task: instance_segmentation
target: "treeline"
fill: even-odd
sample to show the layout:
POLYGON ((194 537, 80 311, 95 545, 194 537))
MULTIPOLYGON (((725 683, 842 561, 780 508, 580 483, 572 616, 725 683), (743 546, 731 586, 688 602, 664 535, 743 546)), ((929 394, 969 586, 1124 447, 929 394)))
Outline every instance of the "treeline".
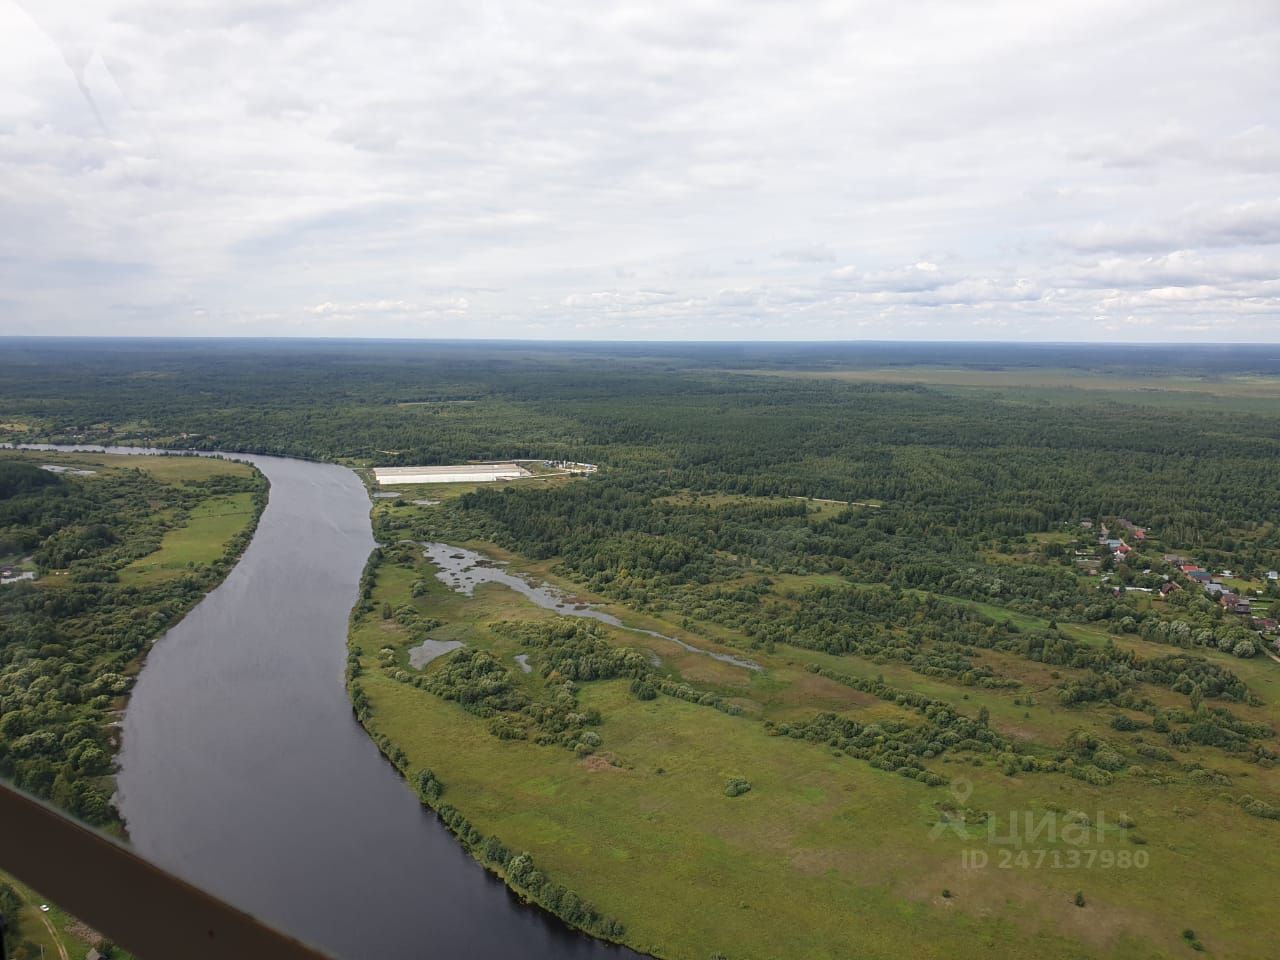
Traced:
MULTIPOLYGON (((889 503, 879 508, 853 508, 817 519, 802 500, 762 499, 722 503, 672 496, 651 478, 611 475, 551 490, 483 488, 434 513, 417 533, 424 537, 481 537, 533 558, 559 557, 564 570, 593 590, 641 608, 675 609, 698 620, 714 607, 718 620, 732 626, 735 614, 749 615, 753 585, 741 579, 746 572, 830 574, 855 581, 886 584, 1003 606, 1034 616, 1114 623, 1116 631, 1135 632, 1160 614, 1140 608, 1134 598, 1086 584, 1069 565, 989 558, 996 536, 963 536, 949 523, 924 524, 924 512, 889 503)), ((1221 625, 1224 615, 1210 604, 1196 606, 1202 620, 1221 625)))
POLYGON ((603 938, 618 941, 625 935, 625 926, 615 919, 604 915, 577 894, 554 882, 539 870, 528 852, 514 854, 497 837, 484 835, 456 808, 440 799, 445 791, 444 785, 431 769, 425 768, 411 780, 423 805, 432 809, 478 861, 504 878, 517 893, 573 926, 603 938))
MULTIPOLYGON (((1190 403, 1171 420, 1168 407, 1092 399, 1086 391, 1070 402, 1030 402, 1014 393, 951 392, 917 386, 749 376, 706 369, 732 366, 731 350, 711 364, 707 353, 617 348, 602 362, 600 347, 531 348, 467 345, 227 345, 194 349, 171 343, 50 351, 31 344, 0 359, 0 406, 8 421, 31 424, 13 438, 171 439, 185 446, 277 452, 314 457, 359 457, 383 463, 542 456, 602 463, 636 492, 655 487, 781 497, 800 496, 883 501, 879 532, 932 546, 922 552, 947 559, 946 543, 1040 532, 1083 516, 1131 516, 1166 533, 1177 549, 1211 549, 1253 527, 1259 559, 1280 557, 1280 534, 1265 522, 1280 511, 1280 418, 1245 411, 1229 416, 1190 403)), ((847 548, 814 553, 852 558, 847 548)), ((1036 364, 1035 351, 1024 351, 1021 363, 1036 364)))

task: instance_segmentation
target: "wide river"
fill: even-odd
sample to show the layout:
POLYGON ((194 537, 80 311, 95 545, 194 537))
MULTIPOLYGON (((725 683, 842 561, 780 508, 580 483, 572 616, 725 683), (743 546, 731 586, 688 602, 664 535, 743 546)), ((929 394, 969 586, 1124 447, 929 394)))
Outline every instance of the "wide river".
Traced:
POLYGON ((333 955, 346 958, 560 958, 621 960, 639 955, 582 936, 536 908, 527 907, 469 857, 378 751, 354 718, 343 683, 348 615, 357 596, 358 579, 372 545, 368 495, 356 475, 344 467, 264 456, 234 455, 257 466, 271 481, 270 499, 251 544, 227 579, 153 646, 133 692, 125 715, 118 801, 133 844, 145 857, 333 955))

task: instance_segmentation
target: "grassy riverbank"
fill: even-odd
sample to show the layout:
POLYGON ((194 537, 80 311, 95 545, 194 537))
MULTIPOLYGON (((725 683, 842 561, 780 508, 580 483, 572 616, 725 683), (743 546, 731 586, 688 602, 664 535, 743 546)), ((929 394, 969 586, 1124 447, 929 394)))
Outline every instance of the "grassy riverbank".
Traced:
POLYGON ((177 622, 228 574, 249 542, 267 497, 267 480, 250 465, 218 459, 0 450, 0 472, 6 480, 0 499, 0 560, 35 573, 36 579, 0 586, 0 776, 100 827, 120 829, 111 799, 119 720, 148 645, 177 622))
MULTIPOLYGON (((1020 686, 991 690, 924 676, 902 664, 781 646, 749 653, 766 668, 758 674, 685 651, 666 641, 601 627, 608 644, 658 653, 661 676, 738 705, 740 716, 670 696, 638 700, 625 677, 576 683, 577 710, 600 713, 583 750, 494 732, 494 719, 471 702, 422 690, 419 680, 443 673, 455 652, 420 672, 407 665, 407 651, 424 632, 491 655, 509 688, 537 703, 553 697, 563 678, 506 623, 553 624, 561 619, 499 585, 481 585, 471 598, 452 592, 417 551, 393 547, 375 570, 370 595, 353 620, 352 646, 371 731, 401 750, 409 777, 427 767, 445 787, 442 797, 478 830, 513 851, 527 851, 546 873, 625 925, 625 943, 668 957, 976 957, 1018 953, 1043 957, 1179 957, 1192 953, 1182 931, 1192 929, 1214 956, 1266 956, 1268 937, 1246 918, 1268 910, 1267 876, 1280 823, 1246 816, 1232 799, 1242 792, 1280 794, 1277 772, 1204 747, 1187 750, 1178 767, 1158 762, 1097 786, 1057 771, 1008 775, 996 750, 949 749, 923 764, 949 783, 935 787, 864 762, 820 739, 778 735, 780 728, 826 710, 863 724, 916 724, 918 711, 860 688, 878 682, 941 702, 972 718, 985 710, 996 733, 1031 755, 1049 759, 1074 734, 1116 740, 1112 711, 1071 709, 1051 700, 1057 680, 1046 666, 990 650, 983 655, 1020 686), (994 843, 975 811, 986 811, 1007 835, 1011 817, 1056 825, 1058 836, 1012 847, 994 843), (1063 836, 1083 813, 1093 824, 1083 845, 1063 836), (726 784, 739 776, 751 785, 741 797, 726 796, 726 784), (1215 770, 1229 789, 1187 771, 1215 770), (530 653, 535 671, 525 674, 513 658, 530 653), (974 850, 989 857, 982 867, 969 867, 974 850)), ((613 606, 626 622, 702 644, 733 634, 716 627, 613 606)), ((1251 718, 1276 723, 1273 664, 1223 656, 1267 702, 1237 709, 1251 718)), ((549 565, 514 560, 516 569, 555 580, 549 565)), ((406 508, 379 504, 383 521, 406 508)), ((1024 626, 1044 629, 1046 621, 1023 617, 1024 626)), ((583 599, 603 600, 565 581, 583 599)))

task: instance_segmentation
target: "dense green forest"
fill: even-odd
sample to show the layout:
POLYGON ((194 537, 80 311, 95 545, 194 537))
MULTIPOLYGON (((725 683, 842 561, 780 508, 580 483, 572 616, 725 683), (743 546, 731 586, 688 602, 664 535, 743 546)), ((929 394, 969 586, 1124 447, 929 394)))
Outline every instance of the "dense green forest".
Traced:
POLYGON ((160 552, 168 535, 183 532, 193 511, 207 503, 229 503, 237 494, 254 499, 250 522, 266 503, 266 481, 246 466, 193 458, 165 458, 163 471, 119 463, 125 458, 80 457, 0 451, 0 556, 40 574, 39 578, 0 586, 0 776, 94 824, 112 825, 117 817, 111 802, 116 736, 113 727, 147 645, 176 621, 227 574, 252 534, 252 521, 227 541, 204 544, 210 562, 193 563, 181 570, 134 573, 138 563, 160 552), (46 460, 83 474, 56 474, 41 467, 46 460))
MULTIPOLYGON (((992 347, 951 349, 952 362, 1031 370, 1092 359, 1093 370, 1140 372, 1149 384, 1120 404, 1106 392, 1070 391, 1052 401, 1022 392, 744 375, 732 367, 920 363, 938 355, 941 348, 879 345, 827 349, 799 346, 570 345, 559 349, 526 345, 426 344, 91 342, 9 341, 0 356, 0 438, 138 441, 395 464, 545 456, 610 465, 607 489, 563 494, 582 502, 548 504, 552 511, 593 517, 622 507, 630 530, 654 525, 638 515, 646 497, 682 489, 884 502, 876 517, 829 530, 814 553, 863 557, 867 532, 894 550, 951 555, 956 541, 1024 535, 1084 517, 1129 516, 1160 530, 1166 545, 1230 552, 1245 563, 1274 568, 1280 540, 1270 520, 1280 509, 1280 415, 1232 409, 1230 396, 1187 395, 1178 411, 1147 399, 1159 393, 1160 372, 1196 370, 1209 385, 1230 375, 1276 374, 1277 361, 1244 349, 1108 349, 1100 362, 1095 348, 992 347)), ((576 549, 550 527, 537 531, 539 551, 576 549)))

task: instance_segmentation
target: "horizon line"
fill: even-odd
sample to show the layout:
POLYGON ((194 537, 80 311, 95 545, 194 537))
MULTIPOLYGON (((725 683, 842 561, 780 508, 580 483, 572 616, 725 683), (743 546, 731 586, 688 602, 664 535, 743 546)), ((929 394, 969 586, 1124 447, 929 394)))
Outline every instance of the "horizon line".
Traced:
POLYGON ((492 337, 378 337, 356 336, 268 335, 56 334, 30 334, 0 333, 0 341, 102 341, 127 342, 259 342, 474 344, 567 345, 579 344, 628 346, 639 345, 741 346, 746 345, 843 345, 945 345, 949 346, 988 345, 1031 347, 1065 347, 1148 348, 1171 349, 1193 347, 1280 347, 1280 341, 1232 340, 1187 340, 1183 341, 1095 340, 903 339, 607 339, 492 337))

